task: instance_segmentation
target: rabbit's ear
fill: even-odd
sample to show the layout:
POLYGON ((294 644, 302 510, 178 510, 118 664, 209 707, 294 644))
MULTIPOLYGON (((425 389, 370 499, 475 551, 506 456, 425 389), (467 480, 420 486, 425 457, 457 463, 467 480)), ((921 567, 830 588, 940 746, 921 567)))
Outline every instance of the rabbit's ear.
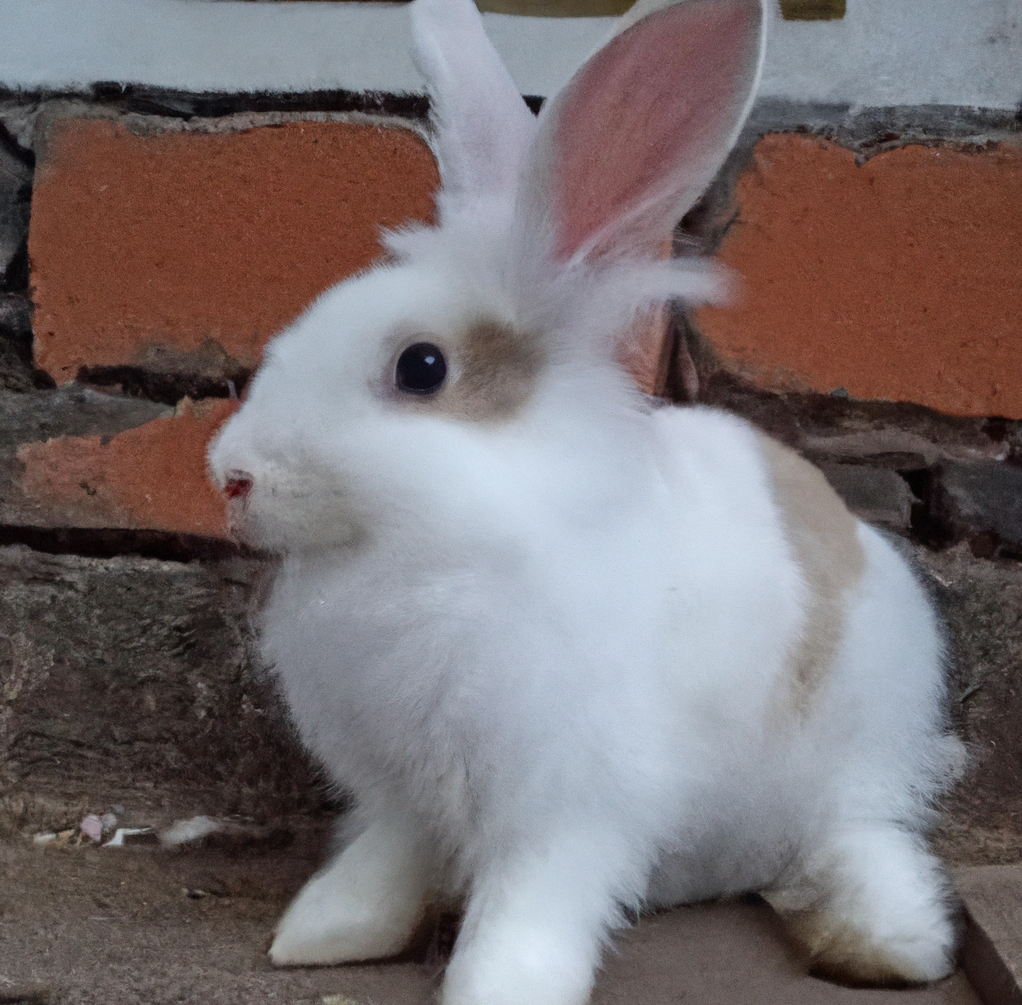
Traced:
POLYGON ((433 146, 439 162, 444 194, 456 199, 513 193, 517 186, 521 165, 536 133, 537 123, 484 31, 480 15, 472 0, 415 0, 411 5, 414 59, 429 85, 436 135, 433 146))
POLYGON ((519 204, 528 231, 540 229, 552 237, 554 255, 562 263, 577 257, 629 254, 655 249, 713 178, 733 144, 750 107, 760 71, 764 46, 764 18, 759 0, 686 0, 665 6, 662 0, 642 0, 623 20, 617 34, 584 64, 540 116, 540 130, 527 167, 519 204))

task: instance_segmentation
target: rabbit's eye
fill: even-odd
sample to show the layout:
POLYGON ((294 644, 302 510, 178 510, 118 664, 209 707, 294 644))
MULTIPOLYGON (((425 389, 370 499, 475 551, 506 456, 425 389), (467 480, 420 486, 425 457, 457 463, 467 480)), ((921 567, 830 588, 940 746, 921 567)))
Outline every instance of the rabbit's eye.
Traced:
POLYGON ((447 372, 446 360, 438 347, 428 342, 422 342, 411 345, 401 353, 396 365, 395 381, 398 389, 407 393, 424 395, 436 391, 444 382, 447 372))

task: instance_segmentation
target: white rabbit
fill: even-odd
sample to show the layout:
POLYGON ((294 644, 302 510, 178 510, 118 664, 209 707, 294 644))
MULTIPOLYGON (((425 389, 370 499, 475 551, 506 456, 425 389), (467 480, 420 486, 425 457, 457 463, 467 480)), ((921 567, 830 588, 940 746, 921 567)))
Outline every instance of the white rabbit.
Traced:
POLYGON ((242 538, 283 555, 261 634, 304 740, 338 785, 357 795, 355 838, 302 890, 281 921, 270 953, 274 964, 338 963, 398 953, 437 899, 462 898, 465 916, 443 986, 443 1005, 576 1005, 588 999, 604 941, 628 912, 759 890, 785 917, 815 971, 851 982, 926 982, 953 969, 956 924, 949 888, 921 836, 962 755, 943 718, 942 642, 925 594, 891 544, 852 517, 813 467, 734 417, 708 408, 650 407, 616 362, 637 311, 669 298, 710 296, 714 280, 708 268, 658 260, 656 251, 723 162, 747 112, 760 68, 764 18, 758 0, 686 0, 670 5, 643 3, 535 119, 487 40, 471 0, 414 0, 417 55, 432 88, 441 179, 437 224, 389 236, 390 260, 326 293, 269 347, 245 403, 212 446, 209 462, 242 538))

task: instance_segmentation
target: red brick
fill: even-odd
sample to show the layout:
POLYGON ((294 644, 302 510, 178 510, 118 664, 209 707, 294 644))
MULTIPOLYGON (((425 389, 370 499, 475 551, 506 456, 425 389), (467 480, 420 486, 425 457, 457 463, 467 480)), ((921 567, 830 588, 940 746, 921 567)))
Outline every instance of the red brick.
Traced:
POLYGON ((363 124, 302 122, 220 134, 190 132, 137 135, 109 120, 65 119, 51 126, 35 179, 29 246, 35 301, 36 360, 61 384, 74 379, 81 365, 147 364, 156 369, 207 371, 220 366, 224 352, 245 366, 256 366, 264 342, 331 284, 367 266, 379 254, 378 231, 414 219, 429 220, 438 176, 432 155, 419 137, 409 130, 363 124))
POLYGON ((21 445, 16 456, 25 467, 20 484, 24 493, 38 504, 37 523, 43 525, 157 530, 212 536, 226 536, 226 515, 223 500, 207 480, 205 453, 209 439, 237 405, 227 400, 209 400, 194 405, 186 401, 171 418, 157 419, 111 437, 63 437, 21 445))
POLYGON ((766 387, 814 389, 825 392, 844 386, 853 397, 914 401, 947 413, 1022 418, 1022 270, 1019 251, 1022 234, 1022 148, 1006 144, 976 151, 910 146, 881 154, 859 166, 849 150, 805 136, 769 135, 758 143, 752 164, 737 184, 739 215, 724 241, 720 258, 740 275, 740 295, 730 307, 700 309, 696 322, 731 367, 766 387))

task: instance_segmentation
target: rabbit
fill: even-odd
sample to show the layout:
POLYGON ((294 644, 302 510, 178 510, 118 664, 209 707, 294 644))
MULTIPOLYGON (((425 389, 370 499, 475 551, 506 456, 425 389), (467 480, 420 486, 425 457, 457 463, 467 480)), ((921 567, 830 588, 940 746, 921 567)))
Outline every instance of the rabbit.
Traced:
POLYGON ((458 902, 464 914, 441 990, 443 1005, 580 1005, 588 1000, 607 940, 637 912, 757 891, 777 910, 813 972, 849 983, 912 983, 939 980, 954 968, 957 925, 953 893, 924 835, 962 760, 962 745, 946 725, 942 632, 924 590, 895 546, 851 515, 816 468, 735 416, 708 407, 660 404, 637 392, 619 361, 640 313, 673 297, 698 303, 721 295, 714 267, 691 259, 662 261, 657 251, 721 166, 750 108, 763 57, 765 16, 758 0, 643 0, 536 118, 528 109, 488 40, 472 0, 413 0, 414 54, 431 88, 434 148, 441 174, 436 221, 387 234, 385 261, 329 290, 270 344, 241 406, 215 438, 208 460, 238 538, 280 556, 275 581, 261 616, 261 642, 305 744, 354 803, 342 849, 302 889, 279 922, 269 954, 274 965, 337 964, 400 954, 436 903, 458 902))

